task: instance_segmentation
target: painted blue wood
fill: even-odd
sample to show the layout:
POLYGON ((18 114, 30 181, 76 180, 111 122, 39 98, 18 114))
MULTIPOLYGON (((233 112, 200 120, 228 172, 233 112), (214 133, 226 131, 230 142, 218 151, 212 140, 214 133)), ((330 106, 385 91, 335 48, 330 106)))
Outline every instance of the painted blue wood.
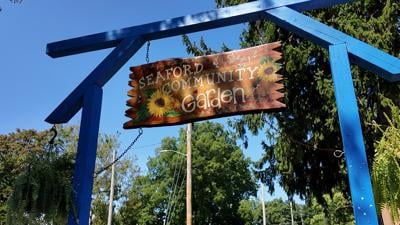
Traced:
POLYGON ((135 38, 133 39, 126 39, 119 44, 87 77, 70 93, 68 97, 64 99, 62 103, 46 118, 46 121, 52 124, 66 123, 79 111, 82 106, 83 96, 85 92, 88 88, 94 84, 98 85, 99 87, 103 87, 106 82, 130 59, 145 42, 142 38, 135 38))
POLYGON ((69 225, 88 224, 92 186, 100 116, 102 93, 102 87, 129 59, 147 40, 159 39, 176 35, 226 26, 259 19, 268 18, 279 25, 317 44, 329 49, 339 116, 352 196, 353 207, 357 224, 377 224, 377 220, 365 150, 358 112, 357 104, 351 77, 349 58, 355 63, 378 74, 389 81, 400 81, 400 60, 352 37, 323 24, 296 11, 325 7, 341 3, 349 2, 349 0, 264 0, 215 10, 183 17, 96 34, 48 44, 47 53, 53 57, 58 57, 102 49, 117 46, 89 75, 49 116, 46 121, 50 123, 64 123, 69 121, 83 106, 81 127, 74 178, 74 188, 77 194, 75 202, 78 209, 79 223, 70 215, 69 225))
POLYGON ((263 11, 283 6, 288 6, 296 10, 307 10, 321 8, 331 6, 336 4, 349 2, 352 0, 263 0, 252 2, 238 5, 185 16, 132 27, 75 38, 58 42, 51 43, 47 45, 47 54, 53 57, 59 57, 113 47, 119 44, 123 39, 142 36, 147 40, 152 40, 205 30, 261 19, 266 16, 263 11))
POLYGON ((72 211, 69 216, 68 225, 77 225, 88 224, 91 201, 93 181, 93 175, 95 167, 97 145, 102 101, 102 88, 96 85, 87 86, 83 99, 83 106, 78 145, 73 179, 74 197, 74 208, 76 206, 77 218, 74 218, 72 211))
POLYGON ((281 7, 265 11, 268 19, 269 19, 278 25, 293 32, 302 37, 326 48, 331 45, 334 45, 340 43, 346 43, 350 56, 351 61, 362 67, 375 73, 388 81, 400 81, 400 59, 392 56, 372 46, 324 24, 317 21, 305 15, 287 7, 281 7))
POLYGON ((329 51, 331 67, 340 126, 344 148, 350 186, 353 209, 356 222, 359 225, 365 225, 369 224, 378 225, 375 205, 368 165, 360 121, 359 114, 355 92, 353 84, 350 66, 346 44, 329 45, 329 51))
MULTIPOLYGON (((310 40, 317 44, 327 48, 329 45, 346 42, 348 46, 349 51, 352 62, 376 73, 385 79, 392 81, 400 81, 400 60, 363 42, 330 27, 287 7, 279 7, 279 4, 272 0, 270 1, 256 2, 248 3, 250 10, 243 7, 243 5, 225 8, 208 12, 221 15, 207 16, 206 13, 184 17, 180 17, 180 22, 175 19, 113 31, 105 33, 97 34, 49 44, 48 49, 51 54, 57 54, 68 51, 73 51, 82 52, 78 49, 99 49, 109 45, 109 40, 117 41, 118 46, 85 80, 52 112, 46 120, 48 123, 64 123, 70 120, 79 110, 82 104, 82 96, 86 87, 92 83, 96 83, 103 86, 115 73, 143 44, 146 39, 167 37, 176 35, 188 29, 193 29, 197 30, 208 29, 212 26, 225 26, 231 24, 224 19, 230 19, 229 14, 233 14, 232 18, 246 14, 247 16, 243 18, 249 19, 249 15, 245 13, 257 11, 256 9, 271 7, 273 8, 262 13, 267 17, 277 24, 310 40), (143 37, 136 36, 120 41, 119 38, 141 33, 143 37), (261 3, 266 4, 261 7, 261 3), (105 44, 104 46, 99 43, 105 44)), ((287 6, 292 1, 294 8, 309 7, 311 3, 315 5, 315 1, 299 2, 296 0, 286 0, 279 3, 287 6)), ((325 1, 317 6, 324 6, 335 3, 331 1, 325 1)), ((336 2, 345 2, 337 0, 336 2)))

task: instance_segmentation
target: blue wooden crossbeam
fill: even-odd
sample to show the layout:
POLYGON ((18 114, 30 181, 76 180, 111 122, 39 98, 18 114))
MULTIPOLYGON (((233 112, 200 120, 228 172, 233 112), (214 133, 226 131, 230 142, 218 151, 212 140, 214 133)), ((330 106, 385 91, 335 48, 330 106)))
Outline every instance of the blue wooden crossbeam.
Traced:
POLYGON ((82 106, 82 97, 85 91, 91 84, 95 83, 101 87, 117 72, 120 68, 143 44, 145 40, 151 40, 220 27, 265 18, 266 16, 265 11, 282 7, 287 6, 297 10, 314 9, 351 1, 349 0, 279 0, 263 0, 239 5, 186 16, 153 23, 126 28, 62 41, 48 44, 46 53, 53 57, 59 57, 118 46, 90 74, 87 78, 78 85, 70 94, 46 119, 46 121, 53 124, 64 123, 68 122, 79 110, 82 106))
POLYGON ((332 45, 345 43, 352 62, 360 66, 377 74, 383 78, 391 82, 400 81, 400 59, 392 56, 368 44, 350 36, 331 27, 317 21, 305 15, 287 7, 279 7, 279 8, 268 10, 266 12, 268 20, 269 19, 278 25, 291 31, 323 47, 327 48, 332 45))
POLYGON ((322 8, 342 3, 350 2, 352 0, 262 0, 229 7, 217 9, 200 13, 141 25, 80 37, 62 41, 51 43, 47 45, 47 54, 52 57, 60 57, 108 48, 117 46, 124 38, 133 38, 141 36, 147 40, 152 40, 205 30, 232 25, 264 18, 265 16, 264 11, 270 9, 287 6, 295 10, 301 11, 322 8))
POLYGON ((94 84, 102 88, 106 82, 128 61, 145 42, 143 38, 138 37, 133 39, 127 38, 120 43, 88 76, 71 92, 68 96, 46 119, 46 121, 53 124, 66 123, 79 111, 82 106, 83 96, 87 88, 91 87, 94 84))

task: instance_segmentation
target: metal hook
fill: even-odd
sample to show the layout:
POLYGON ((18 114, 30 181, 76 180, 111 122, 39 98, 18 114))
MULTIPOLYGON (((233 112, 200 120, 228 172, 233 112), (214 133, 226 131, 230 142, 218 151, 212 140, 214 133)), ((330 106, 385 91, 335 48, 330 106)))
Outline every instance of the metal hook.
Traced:
POLYGON ((49 142, 50 145, 53 145, 56 137, 57 137, 58 133, 56 127, 56 126, 54 123, 53 126, 50 131, 53 132, 53 136, 49 142))
POLYGON ((334 154, 333 152, 334 157, 339 158, 340 158, 344 155, 344 151, 338 149, 334 151, 334 154))

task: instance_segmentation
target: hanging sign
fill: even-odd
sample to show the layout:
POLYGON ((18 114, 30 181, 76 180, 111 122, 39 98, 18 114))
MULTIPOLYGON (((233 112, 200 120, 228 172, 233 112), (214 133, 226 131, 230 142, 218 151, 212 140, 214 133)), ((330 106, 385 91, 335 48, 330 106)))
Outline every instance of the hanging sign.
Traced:
POLYGON ((149 127, 171 125, 185 123, 212 118, 263 111, 275 111, 285 108, 284 104, 279 101, 283 97, 283 93, 279 92, 284 86, 278 82, 283 78, 278 73, 280 65, 277 61, 281 59, 281 53, 275 50, 281 46, 280 41, 255 47, 212 55, 183 59, 173 59, 165 60, 130 68, 131 71, 129 85, 133 88, 127 92, 130 99, 126 103, 130 106, 125 115, 132 119, 124 124, 124 128, 149 127))

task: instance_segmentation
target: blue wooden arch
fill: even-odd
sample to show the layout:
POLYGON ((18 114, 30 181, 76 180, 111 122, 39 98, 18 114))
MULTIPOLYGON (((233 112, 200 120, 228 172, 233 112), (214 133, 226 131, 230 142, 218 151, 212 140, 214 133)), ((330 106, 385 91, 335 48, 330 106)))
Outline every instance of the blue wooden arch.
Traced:
POLYGON ((358 225, 373 224, 378 224, 370 177, 356 98, 350 68, 350 61, 377 74, 388 81, 394 82, 400 80, 400 60, 363 42, 300 13, 301 11, 326 7, 338 4, 350 2, 352 0, 261 0, 257 1, 152 23, 55 42, 47 45, 47 54, 52 57, 60 57, 114 47, 114 49, 61 103, 45 120, 53 124, 66 123, 82 108, 82 116, 73 182, 74 189, 77 194, 75 201, 77 209, 77 219, 70 214, 68 225, 78 225, 88 224, 99 127, 102 98, 102 88, 123 65, 139 50, 146 41, 158 39, 262 19, 267 19, 288 30, 329 50, 330 61, 340 125, 349 179, 354 216, 358 225))

